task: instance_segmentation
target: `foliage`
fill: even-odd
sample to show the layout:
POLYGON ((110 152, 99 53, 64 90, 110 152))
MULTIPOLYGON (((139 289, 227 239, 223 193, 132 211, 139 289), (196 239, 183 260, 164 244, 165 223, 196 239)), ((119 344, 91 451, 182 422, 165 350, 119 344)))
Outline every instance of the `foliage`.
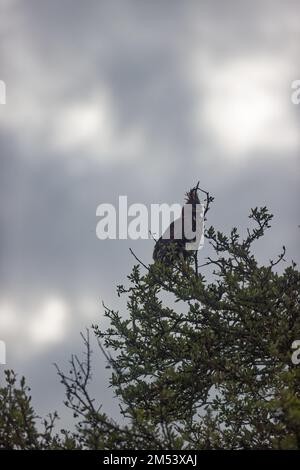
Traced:
POLYGON ((105 307, 105 314, 111 324, 106 330, 100 325, 94 325, 93 329, 111 372, 110 384, 118 398, 124 422, 119 424, 110 419, 89 395, 88 387, 92 378, 89 334, 83 337, 87 353, 82 360, 75 356, 71 360, 71 370, 67 375, 58 368, 59 376, 66 389, 66 405, 71 408, 77 421, 76 432, 72 435, 65 433, 64 438, 50 437, 52 424, 41 434, 36 430, 34 413, 22 381, 20 390, 14 389, 15 375, 8 375, 8 386, 1 389, 0 422, 0 439, 2 447, 24 448, 69 446, 94 449, 300 449, 300 367, 291 362, 292 342, 300 337, 299 294, 300 277, 295 262, 279 271, 279 263, 284 263, 285 247, 277 260, 261 266, 253 253, 253 246, 269 227, 272 217, 265 207, 252 210, 250 216, 255 227, 248 230, 244 239, 234 227, 227 236, 211 227, 206 231, 206 243, 210 243, 214 254, 195 272, 191 260, 180 260, 171 267, 157 261, 148 267, 139 261, 128 277, 129 286, 118 286, 118 295, 127 296, 127 313, 121 313, 105 307))

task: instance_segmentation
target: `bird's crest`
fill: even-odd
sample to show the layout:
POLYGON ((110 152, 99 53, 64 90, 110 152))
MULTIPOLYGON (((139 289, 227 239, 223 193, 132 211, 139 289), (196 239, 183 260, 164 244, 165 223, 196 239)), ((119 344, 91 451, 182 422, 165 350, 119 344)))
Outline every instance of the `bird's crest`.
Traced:
POLYGON ((199 185, 200 181, 199 181, 196 186, 191 189, 185 195, 185 203, 188 204, 200 204, 200 201, 198 195, 199 185))

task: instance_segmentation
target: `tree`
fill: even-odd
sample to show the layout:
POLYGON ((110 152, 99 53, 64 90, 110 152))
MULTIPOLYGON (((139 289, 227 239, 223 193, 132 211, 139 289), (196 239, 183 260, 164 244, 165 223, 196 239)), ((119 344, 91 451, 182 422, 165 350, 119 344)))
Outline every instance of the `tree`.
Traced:
POLYGON ((211 245, 213 253, 199 269, 200 274, 196 274, 191 261, 180 259, 172 266, 157 261, 149 267, 138 260, 128 278, 128 286, 118 286, 117 294, 127 296, 127 312, 122 314, 105 306, 105 314, 111 324, 106 330, 100 325, 94 325, 93 329, 111 372, 110 384, 119 400, 124 423, 116 423, 107 416, 90 396, 88 386, 92 379, 91 352, 89 333, 83 337, 86 349, 85 358, 72 357, 70 372, 66 374, 58 368, 58 372, 66 390, 66 405, 73 410, 77 423, 76 432, 72 437, 78 447, 93 449, 300 449, 300 366, 292 363, 292 343, 300 337, 299 294, 300 276, 295 263, 280 270, 280 263, 284 263, 285 247, 276 260, 260 266, 253 253, 253 245, 270 226, 272 215, 264 208, 251 210, 250 217, 254 225, 243 239, 234 227, 227 236, 211 227, 206 230, 206 242, 211 245))
POLYGON ((253 243, 263 236, 273 218, 265 207, 252 210, 250 217, 255 224, 254 229, 248 230, 246 239, 242 239, 234 227, 228 237, 211 227, 206 232, 206 239, 212 246, 215 257, 209 257, 198 276, 187 262, 179 259, 176 265, 170 266, 160 262, 147 266, 140 262, 132 269, 128 287, 118 286, 118 295, 128 295, 127 315, 106 308, 105 313, 111 325, 105 332, 96 324, 94 330, 112 370, 111 384, 120 400, 120 409, 127 423, 124 427, 118 426, 102 415, 86 397, 85 386, 90 378, 89 343, 86 339, 87 360, 83 369, 79 368, 80 377, 73 361, 73 379, 60 373, 69 397, 68 405, 84 417, 80 434, 84 445, 105 448, 209 449, 214 448, 238 449, 253 448, 300 448, 300 369, 291 362, 291 346, 294 340, 300 337, 299 292, 300 276, 294 262, 281 273, 277 273, 277 265, 284 260, 285 247, 276 261, 272 261, 266 266, 259 266, 252 252, 253 243), (203 273, 205 268, 212 269, 211 282, 203 273))
POLYGON ((18 383, 16 375, 12 370, 6 370, 5 375, 6 385, 0 389, 0 449, 13 450, 49 449, 72 448, 75 444, 72 438, 69 438, 67 433, 63 441, 53 433, 55 421, 58 417, 56 413, 50 414, 47 418, 43 420, 37 416, 31 404, 30 388, 26 386, 24 376, 18 383))

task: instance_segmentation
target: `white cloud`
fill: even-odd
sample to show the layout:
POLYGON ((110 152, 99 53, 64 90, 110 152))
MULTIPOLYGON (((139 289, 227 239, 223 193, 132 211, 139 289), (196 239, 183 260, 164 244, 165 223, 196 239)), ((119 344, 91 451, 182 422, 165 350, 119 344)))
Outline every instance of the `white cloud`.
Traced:
POLYGON ((66 333, 67 321, 69 312, 68 305, 62 299, 56 298, 48 298, 37 313, 31 318, 28 326, 29 334, 34 342, 43 345, 62 341, 66 333))
POLYGON ((143 154, 144 144, 144 137, 141 131, 137 129, 131 129, 121 132, 117 127, 115 118, 113 114, 113 108, 103 90, 102 92, 83 102, 75 101, 68 104, 61 103, 56 112, 52 117, 50 128, 50 145, 55 148, 72 155, 74 150, 80 150, 86 155, 99 160, 122 159, 130 159, 139 157, 143 154))
POLYGON ((202 61, 194 61, 193 66, 195 80, 194 84, 199 96, 195 119, 197 128, 206 131, 211 143, 225 156, 234 159, 244 158, 257 151, 275 153, 294 151, 299 147, 299 131, 298 124, 295 119, 289 97, 289 66, 286 62, 266 57, 255 56, 229 60, 224 62, 202 61))
MULTIPOLYGON (((117 124, 112 105, 107 98, 104 89, 83 100, 75 97, 68 101, 62 98, 69 84, 62 84, 60 90, 53 91, 50 87, 56 88, 54 84, 40 78, 40 82, 35 87, 34 82, 29 84, 29 77, 24 78, 20 85, 9 82, 7 86, 7 104, 1 108, 0 120, 1 126, 14 134, 14 139, 19 142, 21 146, 27 148, 27 153, 32 157, 44 157, 40 149, 45 148, 61 152, 67 157, 76 158, 91 158, 100 162, 107 160, 119 160, 140 158, 144 154, 145 138, 141 128, 129 127, 121 131, 117 124)), ((37 75, 41 77, 41 71, 37 75)))
POLYGON ((14 303, 11 300, 3 299, 0 302, 0 339, 4 339, 2 337, 3 335, 7 335, 14 331, 17 328, 18 324, 18 320, 17 316, 16 307, 14 303))
POLYGON ((0 299, 0 339, 5 341, 7 345, 7 355, 8 359, 17 358, 24 360, 41 351, 63 341, 67 334, 68 330, 71 309, 69 304, 65 299, 55 296, 48 296, 40 299, 32 298, 28 299, 22 298, 7 297, 0 299))
POLYGON ((9 361, 13 358, 18 358, 19 361, 23 361, 43 351, 48 350, 65 341, 68 342, 73 334, 78 335, 80 329, 84 329, 97 321, 100 312, 103 310, 98 300, 96 300, 93 294, 87 294, 74 295, 72 299, 68 299, 59 295, 54 295, 38 296, 32 295, 28 296, 4 296, 0 298, 0 340, 5 341, 7 345, 7 355, 9 361), (70 322, 72 317, 74 324, 70 322))

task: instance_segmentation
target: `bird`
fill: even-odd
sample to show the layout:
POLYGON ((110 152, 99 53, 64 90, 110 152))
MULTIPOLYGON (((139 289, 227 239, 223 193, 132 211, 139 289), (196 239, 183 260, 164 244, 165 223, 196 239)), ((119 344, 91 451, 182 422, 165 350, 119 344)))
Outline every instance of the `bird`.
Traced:
POLYGON ((198 249, 202 238, 204 217, 203 208, 198 195, 199 181, 196 186, 189 190, 185 195, 185 204, 182 209, 180 217, 172 222, 168 228, 160 238, 156 242, 154 247, 153 256, 154 262, 159 261, 169 266, 176 264, 176 262, 189 259, 194 256, 198 249))

